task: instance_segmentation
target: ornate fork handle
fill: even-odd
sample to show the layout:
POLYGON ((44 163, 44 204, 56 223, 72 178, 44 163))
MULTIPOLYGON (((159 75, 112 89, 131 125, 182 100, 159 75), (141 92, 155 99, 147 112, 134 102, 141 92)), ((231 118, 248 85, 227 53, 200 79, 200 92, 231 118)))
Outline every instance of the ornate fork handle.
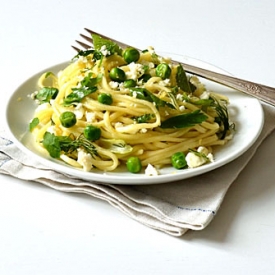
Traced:
MULTIPOLYGON (((270 87, 260 84, 238 78, 226 75, 198 67, 194 66, 188 64, 173 60, 172 62, 177 63, 181 63, 186 72, 200 76, 207 79, 221 84, 234 89, 250 95, 257 98, 262 101, 274 106, 275 106, 275 88, 270 87)), ((106 39, 110 39, 116 43, 122 48, 127 48, 125 47, 131 46, 119 41, 118 41, 106 36, 89 29, 85 28, 85 30, 89 32, 89 34, 96 34, 106 39)), ((86 49, 90 48, 93 43, 93 38, 81 34, 81 36, 88 41, 91 45, 86 44, 77 40, 75 41, 86 49)), ((73 46, 75 50, 79 51, 81 50, 73 46)))
MULTIPOLYGON (((200 68, 187 64, 181 63, 186 71, 197 75, 218 83, 245 93, 253 96, 271 105, 275 106, 275 88, 256 83, 249 81, 230 76, 200 68)), ((174 63, 178 63, 177 61, 173 61, 174 63)))

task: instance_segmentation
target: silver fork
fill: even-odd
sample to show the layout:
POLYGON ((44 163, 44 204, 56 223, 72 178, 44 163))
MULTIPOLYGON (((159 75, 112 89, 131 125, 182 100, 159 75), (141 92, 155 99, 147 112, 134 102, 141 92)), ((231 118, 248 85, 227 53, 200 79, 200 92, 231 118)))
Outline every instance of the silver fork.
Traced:
MULTIPOLYGON (((275 106, 275 88, 260 84, 249 81, 231 76, 230 76, 212 71, 191 65, 173 60, 171 61, 174 63, 180 63, 183 67, 186 72, 197 75, 199 76, 226 86, 242 92, 250 95, 258 99, 271 105, 275 106)), ((131 46, 122 42, 106 36, 89 29, 85 28, 85 30, 91 35, 89 36, 82 34, 79 35, 89 43, 87 44, 78 40, 75 41, 83 48, 87 50, 88 49, 93 48, 93 40, 91 34, 97 34, 103 38, 111 40, 119 45, 122 49, 131 46)), ((79 47, 71 46, 78 52, 81 50, 79 47)))

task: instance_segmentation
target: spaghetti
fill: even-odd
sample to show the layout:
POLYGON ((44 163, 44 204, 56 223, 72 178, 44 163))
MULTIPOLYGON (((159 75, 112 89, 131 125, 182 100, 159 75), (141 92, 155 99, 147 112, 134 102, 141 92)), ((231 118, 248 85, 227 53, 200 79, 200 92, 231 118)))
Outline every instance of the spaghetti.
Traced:
POLYGON ((159 57, 152 47, 138 54, 138 60, 126 62, 121 49, 114 48, 114 43, 109 41, 103 41, 97 49, 81 52, 61 71, 57 75, 48 72, 43 74, 38 81, 39 91, 31 95, 39 104, 34 115, 34 119, 31 123, 31 130, 38 145, 53 157, 58 158, 70 165, 88 171, 94 168, 105 171, 112 171, 125 164, 129 157, 137 157, 143 167, 150 165, 161 167, 165 165, 171 165, 171 157, 178 152, 187 153, 191 150, 195 151, 200 147, 205 147, 211 153, 214 145, 223 145, 228 141, 230 134, 227 109, 228 99, 221 95, 213 93, 207 90, 197 77, 186 75, 181 65, 172 63, 169 58, 159 57), (85 130, 89 125, 99 130, 100 136, 95 139, 85 136, 85 130), (74 115, 75 122, 69 127, 62 124, 61 116, 65 113, 74 115), (53 152, 54 147, 58 152, 53 152))

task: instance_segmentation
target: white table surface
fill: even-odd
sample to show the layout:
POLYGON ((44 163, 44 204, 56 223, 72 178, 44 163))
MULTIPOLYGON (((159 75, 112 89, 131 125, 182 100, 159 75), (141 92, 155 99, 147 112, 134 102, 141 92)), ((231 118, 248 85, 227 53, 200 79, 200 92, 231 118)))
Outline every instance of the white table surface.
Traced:
MULTIPOLYGON (((173 237, 144 226, 126 216, 105 202, 83 195, 61 193, 35 183, 18 180, 4 175, 0 175, 0 274, 176 274, 274 274, 275 264, 275 132, 263 144, 253 159, 229 190, 217 215, 207 228, 201 231, 190 231, 181 238, 173 237)), ((1 47, 0 64, 1 94, 0 107, 3 117, 7 98, 19 84, 32 74, 54 64, 70 59, 75 53, 70 47, 84 27, 89 27, 142 48, 153 45, 157 51, 161 51, 182 54, 213 64, 237 76, 275 87, 275 0, 269 0, 192 0, 115 1, 109 0, 94 1, 82 0, 77 1, 65 0, 11 0, 0 2, 0 31, 1 47)))

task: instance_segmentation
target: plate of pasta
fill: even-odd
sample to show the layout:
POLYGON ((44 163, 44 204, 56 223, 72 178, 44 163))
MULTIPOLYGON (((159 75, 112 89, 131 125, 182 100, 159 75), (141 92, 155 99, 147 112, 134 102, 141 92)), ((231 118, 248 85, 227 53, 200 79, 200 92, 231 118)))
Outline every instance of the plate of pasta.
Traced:
POLYGON ((226 87, 186 73, 180 63, 172 63, 170 58, 217 71, 222 71, 211 65, 195 59, 172 54, 158 54, 151 46, 141 52, 133 48, 122 50, 113 42, 94 37, 95 48, 80 52, 71 60, 45 69, 26 80, 10 97, 6 113, 7 124, 17 146, 31 157, 35 158, 49 168, 84 180, 116 184, 155 184, 187 179, 210 171, 231 162, 251 147, 259 135, 263 125, 263 112, 260 102, 256 99, 226 87))

